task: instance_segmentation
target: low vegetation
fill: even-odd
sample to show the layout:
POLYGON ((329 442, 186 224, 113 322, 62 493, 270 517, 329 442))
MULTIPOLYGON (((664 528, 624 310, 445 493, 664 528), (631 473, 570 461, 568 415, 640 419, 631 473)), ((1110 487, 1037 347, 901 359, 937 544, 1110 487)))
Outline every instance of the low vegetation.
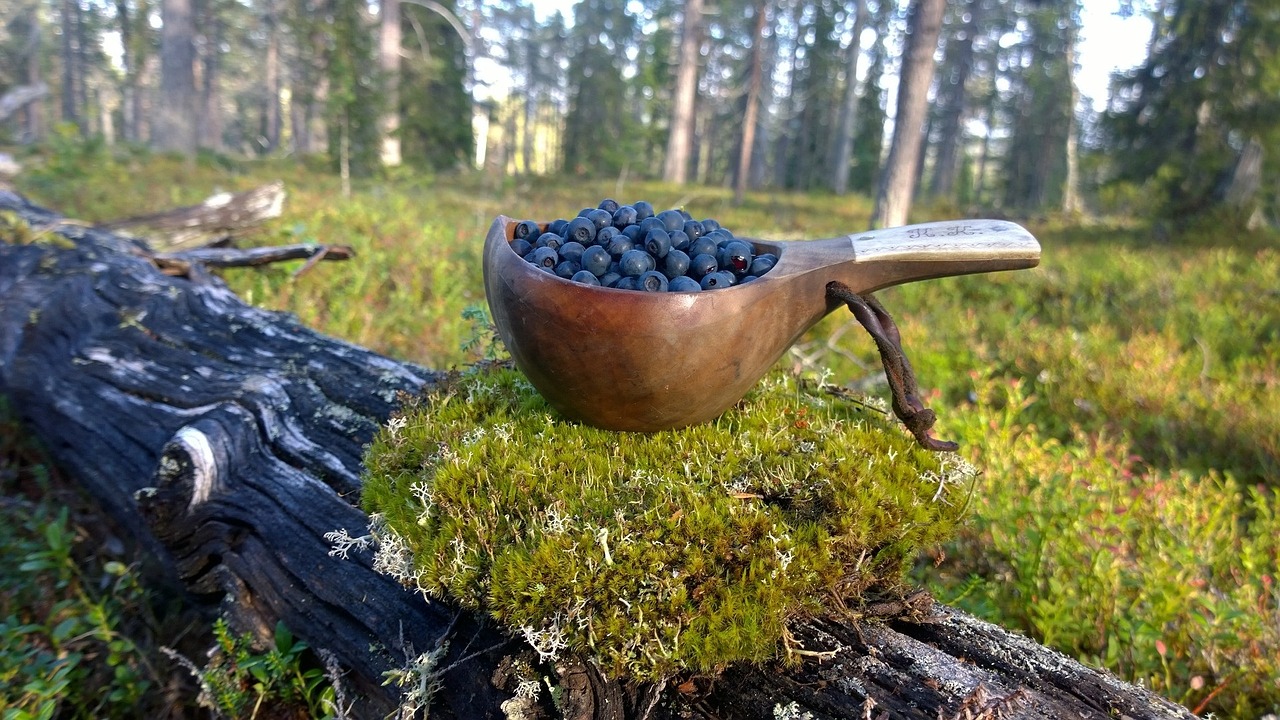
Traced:
MULTIPOLYGON (((1274 235, 1217 231, 1213 226, 1155 227, 1130 219, 1105 219, 1084 227, 1047 220, 1030 224, 1045 248, 1041 268, 1003 275, 937 280, 884 291, 878 295, 900 323, 905 346, 940 418, 938 436, 962 441, 961 454, 978 469, 967 521, 953 540, 931 549, 913 575, 937 596, 1218 717, 1255 718, 1280 711, 1280 601, 1278 548, 1280 500, 1280 244, 1274 235)), ((866 199, 808 195, 748 195, 745 205, 732 208, 728 190, 643 183, 491 182, 479 176, 437 181, 408 175, 385 181, 357 181, 351 199, 342 199, 337 179, 295 164, 239 165, 208 156, 192 163, 68 145, 29 159, 19 188, 62 212, 92 221, 148 211, 283 176, 291 192, 287 215, 255 241, 267 243, 316 239, 353 244, 359 254, 353 262, 320 264, 296 279, 290 266, 226 273, 233 288, 257 304, 294 312, 310 325, 384 352, 443 369, 472 361, 464 309, 484 304, 479 264, 481 240, 494 215, 557 217, 599 197, 640 198, 719 219, 742 236, 784 239, 829 237, 865 228, 870 209, 866 199)), ((833 383, 884 396, 875 349, 851 318, 838 311, 803 339, 783 362, 813 372, 829 367, 833 383)), ((956 210, 920 208, 920 221, 955 216, 956 210)))

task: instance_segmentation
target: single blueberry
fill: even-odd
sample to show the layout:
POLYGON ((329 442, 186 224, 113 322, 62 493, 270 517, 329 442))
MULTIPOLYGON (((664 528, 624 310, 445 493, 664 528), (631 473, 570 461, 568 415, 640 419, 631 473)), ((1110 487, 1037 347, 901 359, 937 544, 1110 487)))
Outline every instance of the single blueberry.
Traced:
POLYGON ((575 241, 585 245, 589 244, 595 239, 596 233, 596 227, 590 219, 583 217, 577 217, 569 223, 564 235, 567 239, 575 241))
POLYGON ((684 217, 678 210, 673 209, 663 211, 657 215, 658 219, 662 222, 665 228, 668 233, 682 229, 685 221, 684 217))
POLYGON ((631 239, 624 235, 619 235, 612 239, 606 249, 614 259, 618 259, 634 248, 634 244, 631 239))
POLYGON ((612 223, 614 227, 621 229, 637 222, 637 212, 634 207, 627 205, 622 205, 614 212, 612 223))
POLYGON ((751 247, 747 244, 736 240, 727 244, 723 251, 726 260, 720 264, 724 269, 732 271, 738 278, 748 274, 752 259, 751 247))
POLYGON ((646 251, 638 249, 634 249, 624 254, 619 261, 620 269, 623 275, 635 277, 654 269, 656 263, 652 256, 646 251))
POLYGON ((671 247, 671 238, 665 230, 658 228, 649 231, 646 237, 644 245, 645 249, 653 256, 658 259, 664 258, 668 253, 671 247))
POLYGON ((709 218, 701 220, 701 223, 704 228, 704 234, 709 233, 721 227, 717 220, 709 218))
POLYGON ((522 239, 515 239, 510 244, 511 248, 521 257, 525 257, 533 248, 532 244, 528 240, 522 239))
POLYGON ((622 279, 622 275, 616 272, 608 272, 600 277, 600 285, 607 287, 615 287, 618 281, 622 279))
POLYGON ((668 281, 665 275, 656 271, 647 271, 637 278, 635 281, 636 288, 648 292, 666 292, 668 288, 668 281))
POLYGON ((582 254, 580 259, 583 269, 591 272, 598 277, 603 276, 607 273, 612 259, 608 251, 604 248, 597 245, 586 249, 582 254))
POLYGON ((701 281, 701 286, 703 290, 721 289, 729 287, 734 283, 734 276, 730 273, 726 271, 719 271, 705 275, 701 281))
POLYGON ((621 234, 618 229, 612 226, 607 226, 607 227, 600 229, 597 233, 595 244, 607 247, 608 243, 615 237, 621 234))
POLYGON ((636 278, 631 276, 621 276, 611 287, 624 290, 632 290, 636 289, 635 284, 636 278))
POLYGON ((703 254, 710 255, 714 257, 717 251, 717 246, 714 239, 706 236, 702 236, 692 241, 687 252, 692 258, 703 254))
POLYGON ((545 247, 556 250, 563 244, 564 240, 560 235, 550 232, 541 234, 534 244, 536 248, 541 248, 545 247))
POLYGON ((610 213, 611 215, 617 211, 620 206, 618 202, 610 198, 606 198, 599 203, 598 208, 610 213))
POLYGON ((689 236, 681 230, 678 230, 670 233, 671 245, 672 249, 687 250, 691 243, 689 236))
POLYGON ((665 231, 665 226, 661 220, 656 217, 649 217, 638 223, 643 234, 646 234, 656 228, 663 228, 665 231))
POLYGON ((678 210, 682 217, 684 222, 690 221, 693 219, 690 213, 682 208, 678 210))
POLYGON ((669 280, 668 289, 669 292, 684 292, 699 291, 702 289, 700 284, 695 280, 687 276, 679 276, 669 280))
POLYGON ((541 232, 538 224, 531 220, 525 220, 516 224, 514 231, 514 239, 525 240, 535 239, 541 232))
POLYGON ((557 219, 549 223, 545 231, 562 236, 565 229, 568 225, 568 220, 562 219, 557 219))
POLYGON ((764 275, 776 265, 777 259, 776 255, 770 253, 767 253, 756 256, 752 261, 749 270, 749 274, 757 276, 764 275))
POLYGON ((558 254, 554 248, 544 246, 533 249, 526 257, 527 261, 543 269, 549 270, 554 268, 560 261, 558 254))
POLYGON ((572 281, 584 284, 598 286, 601 284, 597 276, 588 270, 584 269, 576 273, 570 278, 572 281))
POLYGON ((641 222, 646 218, 654 216, 654 209, 651 203, 642 200, 632 204, 637 214, 635 222, 641 222))
POLYGON ((718 265, 714 256, 707 254, 699 254, 692 257, 688 271, 688 274, 695 279, 699 280, 706 276, 715 272, 718 270, 718 265))
POLYGON ((554 271, 556 275, 568 279, 583 269, 579 263, 567 260, 563 260, 555 266, 554 271))
POLYGON ((640 225, 636 224, 632 224, 627 226, 620 231, 621 234, 629 238, 632 242, 636 242, 642 239, 642 231, 640 225))
POLYGON ((581 258, 586 248, 580 243, 575 241, 570 241, 561 245, 558 251, 562 259, 569 260, 575 262, 581 263, 581 258))
POLYGON ((662 267, 662 271, 668 279, 673 279, 677 277, 685 275, 688 271, 690 264, 690 258, 685 252, 675 249, 671 249, 667 254, 663 260, 662 267))
POLYGON ((607 226, 611 226, 612 222, 612 214, 604 210, 596 208, 589 211, 585 217, 592 221, 597 231, 607 226))
POLYGON ((684 223, 682 230, 691 240, 695 240, 705 234, 706 231, 700 222, 691 220, 684 223))
POLYGON ((759 276, 753 275, 748 275, 743 277, 739 280, 739 284, 743 284, 757 280, 759 276))

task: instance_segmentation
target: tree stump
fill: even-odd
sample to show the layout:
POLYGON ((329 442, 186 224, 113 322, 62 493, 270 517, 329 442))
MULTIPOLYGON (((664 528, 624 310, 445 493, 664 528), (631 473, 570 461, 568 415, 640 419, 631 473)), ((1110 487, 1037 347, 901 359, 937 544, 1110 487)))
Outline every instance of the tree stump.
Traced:
POLYGON ((922 596, 873 608, 873 618, 820 618, 794 624, 791 631, 803 662, 796 666, 733 666, 716 678, 677 678, 662 686, 634 687, 605 679, 593 669, 566 662, 557 669, 564 699, 556 711, 546 687, 516 697, 516 667, 531 651, 481 619, 410 592, 373 570, 368 550, 336 558, 324 534, 341 528, 362 535, 369 519, 355 506, 360 490, 362 448, 395 407, 398 393, 416 393, 436 381, 438 374, 314 332, 289 315, 249 307, 207 272, 177 278, 163 273, 136 240, 71 223, 13 193, 0 191, 0 209, 53 232, 31 245, 0 237, 0 388, 67 475, 77 480, 169 580, 179 582, 190 601, 228 616, 233 629, 268 636, 279 620, 312 647, 334 654, 343 668, 354 717, 381 718, 397 710, 406 688, 385 684, 386 675, 447 644, 429 678, 440 683, 430 710, 438 717, 568 717, 803 718, 1191 718, 1185 708, 1079 664, 1052 650, 922 596))

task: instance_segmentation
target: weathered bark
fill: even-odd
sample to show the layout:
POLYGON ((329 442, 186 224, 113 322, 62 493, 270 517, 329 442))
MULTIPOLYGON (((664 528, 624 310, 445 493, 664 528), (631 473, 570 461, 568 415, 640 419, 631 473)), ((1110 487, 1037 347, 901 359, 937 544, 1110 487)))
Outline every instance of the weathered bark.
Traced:
MULTIPOLYGON (((359 495, 362 447, 394 408, 398 392, 416 392, 436 381, 435 373, 320 335, 289 316, 247 307, 215 279, 196 271, 188 280, 161 274, 132 240, 69 223, 11 193, 0 192, 0 210, 11 210, 31 224, 47 226, 69 240, 17 246, 0 240, 0 388, 67 475, 79 481, 108 514, 185 587, 191 602, 227 613, 234 628, 267 634, 279 619, 311 646, 333 653, 345 667, 348 693, 358 695, 353 717, 381 718, 397 706, 400 688, 383 686, 383 675, 449 639, 447 656, 436 665, 440 687, 431 706, 434 717, 496 718, 517 705, 512 659, 528 649, 443 602, 428 602, 372 570, 367 550, 333 558, 323 534, 342 527, 358 535, 369 519, 353 505, 359 495)), ((820 718, 889 716, 895 718, 988 717, 1031 718, 1191 718, 1188 712, 1148 692, 1091 670, 1023 638, 918 596, 869 606, 861 620, 814 619, 792 626, 795 666, 734 666, 717 679, 682 678, 664 685, 633 687, 609 681, 590 668, 565 661, 556 677, 566 717, 776 718, 780 706, 820 718)), ((554 716, 549 694, 543 689, 524 717, 554 716)))
POLYGON ((877 196, 871 228, 906 225, 911 205, 917 165, 922 148, 922 134, 927 108, 927 96, 934 72, 935 62, 934 56, 940 32, 945 0, 913 0, 909 30, 897 101, 897 111, 891 148, 877 196))
POLYGON ((668 182, 682 184, 687 181, 691 162, 695 124, 695 103, 700 63, 700 49, 702 42, 703 10, 703 0, 685 0, 676 80, 666 158, 662 179, 668 182))
POLYGON ((286 194, 283 182, 277 181, 242 193, 216 195, 199 204, 104 223, 103 227, 145 237, 151 249, 175 251, 209 245, 224 241, 281 214, 286 194))
POLYGON ((4 121, 19 110, 41 99, 48 94, 48 84, 40 83, 35 85, 22 85, 11 89, 0 96, 0 122, 4 121))

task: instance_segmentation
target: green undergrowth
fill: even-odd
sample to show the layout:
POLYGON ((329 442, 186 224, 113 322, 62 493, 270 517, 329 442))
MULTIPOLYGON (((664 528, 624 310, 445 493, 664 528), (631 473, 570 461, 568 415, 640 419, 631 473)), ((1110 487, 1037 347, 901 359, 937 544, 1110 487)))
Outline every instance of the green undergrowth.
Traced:
POLYGON ((831 395, 816 384, 776 371, 734 408, 712 423, 653 434, 613 433, 561 420, 516 370, 486 363, 456 374, 429 394, 411 400, 375 439, 367 455, 363 505, 372 516, 380 567, 407 584, 489 614, 550 659, 565 651, 588 657, 611 675, 653 680, 679 672, 711 673, 734 661, 759 661, 783 656, 788 620, 851 607, 868 588, 903 589, 902 573, 921 551, 948 538, 965 511, 973 471, 955 456, 929 454, 874 408, 831 395))

